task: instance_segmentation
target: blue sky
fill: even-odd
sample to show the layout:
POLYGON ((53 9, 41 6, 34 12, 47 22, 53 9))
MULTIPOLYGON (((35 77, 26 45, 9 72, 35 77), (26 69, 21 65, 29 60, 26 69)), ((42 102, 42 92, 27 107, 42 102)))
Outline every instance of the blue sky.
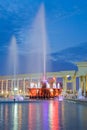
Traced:
POLYGON ((9 42, 10 38, 11 40, 12 35, 16 35, 16 37, 20 43, 24 43, 23 39, 24 37, 24 30, 29 31, 37 13, 39 9, 42 2, 44 3, 46 20, 46 25, 47 37, 52 51, 58 51, 66 48, 71 46, 75 46, 77 44, 87 41, 87 1, 85 0, 42 0, 18 0, 10 0, 12 1, 7 0, 3 1, 4 0, 0 0, 0 46, 2 46, 4 52, 5 47, 8 46, 9 42))
POLYGON ((74 47, 79 45, 87 42, 87 1, 85 0, 4 0, 6 1, 0 0, 0 62, 2 61, 3 57, 3 55, 7 55, 8 54, 8 50, 12 36, 15 35, 19 49, 22 54, 24 54, 24 52, 28 51, 26 45, 31 43, 29 43, 30 36, 29 38, 28 33, 29 35, 31 28, 32 30, 32 23, 34 23, 36 17, 42 3, 44 4, 45 12, 45 17, 46 33, 48 42, 50 49, 51 52, 59 52, 70 47, 74 47), (26 40, 24 39, 27 39, 27 42, 26 40))

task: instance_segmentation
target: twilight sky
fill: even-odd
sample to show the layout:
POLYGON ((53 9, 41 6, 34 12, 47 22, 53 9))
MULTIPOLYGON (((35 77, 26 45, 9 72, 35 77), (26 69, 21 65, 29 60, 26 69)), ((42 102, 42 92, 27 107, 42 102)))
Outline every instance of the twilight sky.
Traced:
POLYGON ((6 51, 5 49, 9 44, 10 38, 11 40, 12 35, 15 35, 17 39, 20 44, 24 44, 25 34, 25 32, 28 32, 31 28, 31 26, 34 21, 39 9, 42 2, 44 3, 45 11, 45 17, 46 24, 47 38, 49 42, 50 47, 53 52, 62 50, 71 46, 75 46, 77 44, 87 41, 87 1, 85 0, 24 0, 4 0, 6 1, 0 0, 0 54, 1 56, 1 51, 6 51))
MULTIPOLYGON (((28 51, 29 53, 28 45, 32 43, 30 41, 31 37, 29 36, 32 36, 33 38, 32 31, 32 25, 35 23, 38 12, 40 12, 40 7, 42 3, 44 4, 45 16, 45 24, 46 28, 45 29, 47 37, 47 39, 50 49, 51 52, 59 52, 65 49, 72 47, 74 47, 87 42, 87 0, 0 0, 0 60, 1 63, 3 55, 7 55, 9 53, 8 51, 8 47, 9 49, 11 39, 13 35, 16 37, 17 43, 19 47, 19 50, 22 55, 26 52, 28 51)), ((38 24, 36 26, 40 24, 38 22, 38 24)))

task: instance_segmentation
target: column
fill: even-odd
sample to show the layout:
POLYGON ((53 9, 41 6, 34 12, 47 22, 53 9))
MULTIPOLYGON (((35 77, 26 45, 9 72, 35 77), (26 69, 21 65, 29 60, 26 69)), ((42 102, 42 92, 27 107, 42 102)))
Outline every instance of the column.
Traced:
POLYGON ((63 89, 65 93, 67 89, 66 83, 66 79, 67 78, 63 77, 63 89))
POLYGON ((81 87, 80 87, 83 92, 83 76, 81 76, 80 78, 81 80, 81 84, 80 82, 81 87))
POLYGON ((79 77, 79 89, 81 89, 81 77, 79 77))
POLYGON ((11 80, 11 91, 13 92, 14 91, 13 80, 12 78, 11 80))
POLYGON ((84 96, 86 96, 86 76, 83 77, 84 87, 84 96))
POLYGON ((25 96, 25 77, 23 80, 23 92, 25 96))
POLYGON ((6 80, 6 94, 8 90, 8 80, 6 80))
POLYGON ((75 94, 76 90, 76 77, 73 77, 73 94, 75 94))
POLYGON ((3 81, 2 79, 1 88, 1 93, 3 93, 3 81))

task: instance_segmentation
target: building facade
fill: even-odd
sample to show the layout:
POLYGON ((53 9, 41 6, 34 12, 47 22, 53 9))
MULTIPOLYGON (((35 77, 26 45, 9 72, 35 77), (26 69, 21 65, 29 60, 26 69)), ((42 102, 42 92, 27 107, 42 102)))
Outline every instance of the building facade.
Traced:
MULTIPOLYGON (((49 82, 47 82, 47 87, 50 88, 56 88, 61 87, 60 83, 58 82, 58 78, 61 78, 62 86, 64 92, 67 92, 68 90, 74 92, 72 93, 76 93, 77 92, 79 88, 81 88, 84 96, 86 96, 87 88, 87 62, 75 62, 77 63, 73 63, 77 65, 78 69, 78 71, 72 70, 67 71, 53 72, 46 73, 46 78, 49 79, 49 82), (77 77, 79 81, 78 85, 78 89, 77 89, 76 85, 77 87, 77 77), (69 86, 70 83, 70 88, 69 86)), ((28 88, 40 88, 41 86, 41 80, 42 74, 23 74, 25 75, 21 74, 23 75, 16 75, 14 80, 14 76, 0 76, 0 96, 3 96, 14 95, 15 92, 17 94, 28 95, 28 88)))

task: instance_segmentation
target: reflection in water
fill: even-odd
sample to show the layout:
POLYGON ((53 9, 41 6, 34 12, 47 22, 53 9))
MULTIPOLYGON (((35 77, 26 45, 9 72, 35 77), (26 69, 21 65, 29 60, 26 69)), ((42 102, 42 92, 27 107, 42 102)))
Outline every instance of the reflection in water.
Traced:
POLYGON ((3 105, 0 105, 0 123, 2 123, 3 117, 3 105))
POLYGON ((58 111, 59 103, 57 102, 52 103, 54 102, 50 102, 49 109, 49 117, 50 129, 53 130, 60 130, 59 127, 59 115, 58 111))
POLYGON ((29 115, 28 120, 28 125, 31 130, 32 130, 32 127, 34 127, 36 116, 35 108, 36 110, 35 105, 36 104, 29 104, 28 109, 28 117, 29 115))
POLYGON ((18 130, 21 130, 22 118, 22 105, 18 105, 18 127, 19 125, 18 130))
POLYGON ((18 105, 16 103, 13 107, 13 114, 14 112, 13 118, 13 123, 14 121, 13 125, 14 123, 13 130, 17 130, 18 128, 18 105))
MULTIPOLYGON (((9 114, 8 109, 8 105, 6 105, 5 110, 5 122, 7 125, 8 121, 8 112, 9 114)), ((6 130, 6 124, 5 126, 5 130, 6 130)))
POLYGON ((49 114, 48 116, 49 110, 49 106, 48 102, 44 102, 41 107, 42 111, 40 112, 42 113, 41 116, 42 119, 41 122, 42 129, 45 129, 43 130, 48 129, 49 130, 49 116, 48 118, 49 114))
POLYGON ((75 104, 67 102, 59 102, 55 100, 44 100, 40 101, 32 101, 31 103, 27 103, 11 104, 10 103, 6 104, 0 104, 0 130, 86 130, 87 128, 87 120, 86 115, 87 111, 87 107, 84 105, 75 104))

